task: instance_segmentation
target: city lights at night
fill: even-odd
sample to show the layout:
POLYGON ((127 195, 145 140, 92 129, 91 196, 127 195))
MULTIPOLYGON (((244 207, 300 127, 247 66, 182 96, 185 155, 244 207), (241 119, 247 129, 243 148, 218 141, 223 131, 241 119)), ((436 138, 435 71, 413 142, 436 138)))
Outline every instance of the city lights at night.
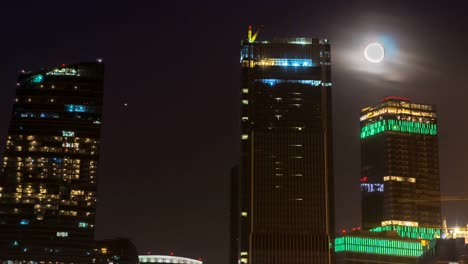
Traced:
POLYGON ((465 77, 468 67, 468 20, 465 1, 343 1, 333 0, 301 1, 149 1, 24 1, 5 1, 2 6, 2 57, 0 86, 0 264, 243 264, 468 263, 468 125, 463 121, 468 94, 465 77))

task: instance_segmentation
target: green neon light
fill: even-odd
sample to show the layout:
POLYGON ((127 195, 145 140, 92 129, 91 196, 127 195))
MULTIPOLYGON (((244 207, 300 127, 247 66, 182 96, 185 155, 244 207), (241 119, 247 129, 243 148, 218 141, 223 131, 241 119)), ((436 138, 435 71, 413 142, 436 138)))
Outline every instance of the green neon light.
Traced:
POLYGON ((437 124, 417 122, 389 119, 391 120, 380 120, 376 122, 367 125, 361 128, 361 133, 360 138, 363 139, 367 137, 372 136, 385 131, 392 131, 408 133, 413 133, 427 135, 437 135, 437 124))
POLYGON ((408 257, 419 257, 424 254, 424 250, 422 244, 418 241, 406 241, 391 239, 372 238, 366 237, 345 236, 343 237, 339 237, 335 239, 335 252, 345 251, 356 252, 371 254, 388 255, 408 257))
POLYGON ((389 226, 384 226, 376 227, 370 230, 372 232, 395 231, 401 236, 404 237, 415 239, 419 239, 432 240, 440 237, 441 233, 441 229, 432 228, 418 227, 403 226, 393 225, 387 225, 389 226))

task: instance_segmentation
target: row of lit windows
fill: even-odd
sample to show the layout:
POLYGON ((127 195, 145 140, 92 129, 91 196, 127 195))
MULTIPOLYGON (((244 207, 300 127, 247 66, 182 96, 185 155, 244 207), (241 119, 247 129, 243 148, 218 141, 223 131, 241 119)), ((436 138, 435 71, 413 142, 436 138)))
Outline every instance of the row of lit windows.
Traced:
POLYGON ((394 107, 398 108, 401 107, 413 109, 418 109, 426 111, 433 111, 433 106, 429 105, 420 104, 410 103, 403 101, 398 102, 392 101, 385 101, 383 103, 373 107, 368 107, 364 108, 361 110, 362 112, 369 111, 374 111, 374 110, 382 108, 386 106, 394 107))
POLYGON ((358 252, 371 254, 388 255, 402 256, 411 257, 419 257, 424 253, 423 248, 421 242, 417 241, 409 241, 397 240, 374 238, 360 237, 347 236, 341 237, 335 239, 335 252, 345 251, 358 252))
MULTIPOLYGON (((82 148, 80 149, 74 145, 64 145, 64 148, 60 147, 37 147, 33 146, 26 148, 22 149, 24 148, 21 146, 16 146, 15 145, 14 150, 18 152, 26 151, 31 152, 37 152, 58 153, 73 153, 86 154, 95 155, 96 151, 82 148)), ((7 147, 8 150, 11 147, 7 147)), ((90 148, 95 148, 94 146, 90 148)))
POLYGON ((297 67, 310 67, 314 66, 312 59, 297 59, 277 58, 265 58, 254 62, 254 65, 265 66, 277 66, 292 67, 290 66, 297 67))
MULTIPOLYGON (((71 141, 82 143, 92 143, 97 144, 98 142, 97 140, 90 138, 74 137, 75 133, 74 131, 62 131, 62 136, 38 136, 30 135, 26 136, 26 140, 35 142, 39 141, 46 142, 59 142, 68 141, 73 140, 71 141)), ((21 135, 17 135, 15 136, 8 136, 7 140, 8 138, 7 144, 11 144, 14 142, 23 141, 25 136, 21 135)))
POLYGON ((390 120, 382 120, 366 125, 361 128, 361 136, 360 134, 361 139, 381 133, 387 131, 392 131, 410 133, 414 133, 428 135, 437 135, 437 125, 430 123, 426 123, 407 121, 388 119, 390 120))
POLYGON ((393 225, 409 226, 414 227, 418 227, 418 222, 410 221, 392 220, 385 220, 387 221, 382 221, 381 224, 382 226, 393 225))
POLYGON ((402 108, 384 107, 386 108, 381 108, 376 110, 370 111, 364 115, 360 116, 360 121, 363 121, 373 117, 385 114, 406 114, 414 116, 431 117, 437 117, 436 113, 434 112, 428 112, 413 110, 402 108))
POLYGON ((440 237, 441 233, 441 229, 422 227, 405 226, 395 225, 388 225, 386 226, 381 226, 374 228, 369 231, 373 232, 392 231, 397 231, 398 234, 403 237, 406 237, 414 239, 423 239, 432 240, 440 237))
POLYGON ((392 181, 407 182, 414 183, 416 182, 416 178, 410 177, 394 176, 384 176, 383 179, 385 181, 392 181))

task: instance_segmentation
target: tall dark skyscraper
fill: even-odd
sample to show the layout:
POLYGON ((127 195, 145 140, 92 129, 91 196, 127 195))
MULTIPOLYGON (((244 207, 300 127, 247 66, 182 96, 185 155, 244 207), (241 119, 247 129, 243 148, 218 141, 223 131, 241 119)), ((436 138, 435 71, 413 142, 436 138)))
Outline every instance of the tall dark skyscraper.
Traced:
POLYGON ((96 190, 100 140, 104 67, 102 63, 97 62, 68 65, 31 72, 24 72, 19 76, 15 100, 0 175, 0 258, 1 262, 18 263, 25 261, 29 263, 88 263, 93 246, 96 204, 96 190))
POLYGON ((242 150, 239 205, 240 228, 238 254, 240 262, 252 264, 283 263, 297 264, 302 263, 332 263, 333 259, 331 241, 331 237, 334 232, 334 216, 331 111, 331 82, 330 45, 327 39, 297 38, 268 41, 255 41, 256 35, 249 29, 249 37, 241 43, 241 96, 242 150))
POLYGON ((394 225, 418 227, 441 227, 441 215, 438 150, 437 123, 436 106, 412 102, 407 98, 390 96, 383 99, 376 105, 362 109, 361 121, 361 171, 362 217, 364 229, 380 226, 394 225))

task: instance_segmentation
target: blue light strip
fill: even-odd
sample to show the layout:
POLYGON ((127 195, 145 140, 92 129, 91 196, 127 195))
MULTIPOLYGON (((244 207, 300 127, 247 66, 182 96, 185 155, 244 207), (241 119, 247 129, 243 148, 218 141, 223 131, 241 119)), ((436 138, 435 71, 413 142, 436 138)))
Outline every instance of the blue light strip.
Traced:
POLYGON ((66 104, 65 107, 65 111, 70 112, 77 112, 81 113, 88 112, 89 110, 87 106, 83 105, 66 104))
POLYGON ((302 84, 314 86, 320 86, 322 82, 319 80, 297 80, 279 79, 256 79, 255 81, 270 85, 271 86, 282 83, 289 83, 302 84))
POLYGON ((384 184, 378 183, 361 183, 361 191, 374 192, 384 192, 384 184))
POLYGON ((299 59, 279 58, 266 58, 255 62, 256 65, 265 66, 274 66, 293 67, 310 67, 314 66, 312 59, 299 59))

